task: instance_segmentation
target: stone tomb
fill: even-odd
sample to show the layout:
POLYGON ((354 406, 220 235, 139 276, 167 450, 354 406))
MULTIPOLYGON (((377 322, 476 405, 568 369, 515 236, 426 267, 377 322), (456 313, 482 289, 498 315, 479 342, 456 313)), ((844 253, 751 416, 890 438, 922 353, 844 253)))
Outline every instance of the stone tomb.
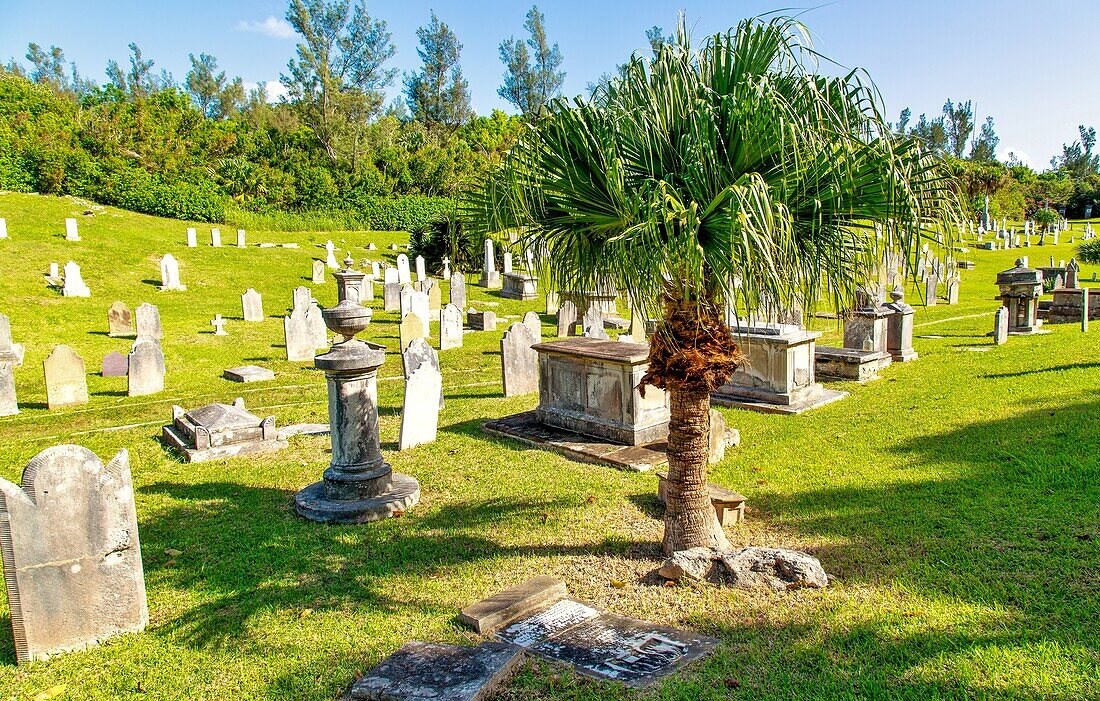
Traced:
POLYGON ((343 697, 344 701, 481 701, 488 698, 500 684, 508 678, 523 661, 524 655, 522 648, 506 643, 489 641, 474 647, 469 647, 413 641, 406 644, 368 673, 356 680, 343 697))
POLYGON ((727 383, 712 394, 712 401, 720 405, 773 413, 797 414, 846 397, 848 393, 825 388, 816 382, 815 367, 816 339, 822 334, 791 325, 777 324, 734 328, 735 337, 746 359, 727 383))
POLYGON ((121 451, 105 468, 93 452, 73 444, 46 448, 28 463, 18 486, 0 478, 0 544, 17 662, 43 659, 58 653, 87 647, 118 634, 141 631, 149 621, 132 483, 126 450, 121 451))
POLYGON ((213 403, 188 412, 178 406, 173 406, 173 423, 162 428, 162 440, 165 445, 180 452, 188 462, 203 462, 253 453, 274 451, 287 447, 286 441, 278 438, 273 415, 262 419, 246 411, 243 399, 238 398, 232 405, 213 403))
POLYGON ((272 380, 276 377, 272 370, 255 365, 248 365, 223 370, 223 378, 234 382, 247 383, 272 380))
POLYGON ((487 433, 513 438, 534 446, 555 451, 573 459, 604 464, 623 469, 644 471, 667 463, 666 446, 669 413, 666 393, 656 388, 648 387, 644 398, 637 388, 647 366, 648 346, 575 337, 532 345, 539 362, 539 405, 534 410, 486 422, 482 427, 487 433))
POLYGON ((1040 332, 1041 322, 1038 318, 1038 301, 1043 292, 1043 272, 1025 267, 1022 259, 1017 259, 1015 267, 997 274, 996 283, 999 287, 1002 306, 1008 308, 1008 334, 1030 334, 1040 332))
MULTIPOLYGON (((494 636, 497 640, 518 646, 528 653, 549 661, 568 665, 580 674, 601 680, 618 682, 636 688, 647 687, 693 662, 710 655, 718 644, 716 639, 606 612, 568 598, 562 591, 565 586, 547 576, 525 583, 463 609, 462 621, 482 621, 489 618, 502 622, 494 636)), ((483 634, 494 632, 490 626, 479 626, 483 634)))
POLYGON ((89 401, 84 360, 66 345, 57 345, 43 363, 48 408, 52 409, 65 406, 84 404, 89 401))
POLYGON ((857 304, 844 321, 844 346, 840 348, 817 346, 815 350, 815 372, 817 376, 843 380, 868 381, 878 378, 878 371, 892 363, 892 357, 887 350, 888 322, 890 311, 878 305, 878 301, 870 292, 864 291, 857 296, 857 304))
POLYGON ((890 293, 891 302, 882 305, 889 313, 887 324, 887 350, 890 354, 893 362, 909 362, 918 358, 918 354, 913 347, 914 309, 904 301, 904 288, 898 283, 890 293))
POLYGON ((525 273, 509 271, 503 274, 502 281, 501 296, 505 298, 524 301, 529 301, 537 298, 538 278, 525 273))
POLYGON ((1048 323, 1055 324, 1078 323, 1082 322, 1084 295, 1089 295, 1089 320, 1100 320, 1100 288, 1062 288, 1053 290, 1053 300, 1047 316, 1048 323))

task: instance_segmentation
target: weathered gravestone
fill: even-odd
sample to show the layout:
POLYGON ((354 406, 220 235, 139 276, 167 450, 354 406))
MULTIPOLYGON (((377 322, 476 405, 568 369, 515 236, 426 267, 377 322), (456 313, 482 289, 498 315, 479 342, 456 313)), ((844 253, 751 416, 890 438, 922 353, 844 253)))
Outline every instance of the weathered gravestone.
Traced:
POLYGON ((465 309, 467 296, 466 295, 465 276, 460 272, 455 272, 450 277, 449 302, 460 309, 465 309))
POLYGON ((219 313, 215 317, 209 324, 215 328, 213 334, 217 336, 226 336, 228 334, 225 328, 226 322, 219 313))
POLYGON ((323 284, 326 280, 326 266, 324 262, 315 258, 312 263, 311 280, 312 284, 323 284))
POLYGON ((561 303, 557 311, 557 337, 562 338, 575 335, 578 318, 577 308, 573 302, 568 300, 561 303))
POLYGON ((19 413, 14 378, 14 367, 18 364, 19 360, 14 343, 12 343, 10 328, 10 321, 7 316, 0 314, 0 416, 13 415, 19 413))
POLYGON ((439 284, 430 284, 427 291, 429 303, 429 311, 439 312, 441 308, 441 290, 439 284))
POLYGON ((19 486, 0 478, 0 540, 17 662, 27 662, 74 649, 81 649, 118 634, 141 631, 147 623, 148 615, 132 482, 126 450, 120 451, 105 468, 93 452, 73 444, 46 448, 28 463, 19 486))
POLYGON ((164 388, 165 365, 163 353, 158 342, 154 340, 140 337, 133 345, 128 358, 128 396, 142 396, 161 392, 164 388))
POLYGON ((425 321, 411 312, 404 315, 399 330, 401 352, 404 352, 415 338, 425 338, 425 321))
POLYGON ((497 318, 494 311, 488 311, 480 312, 471 307, 467 312, 467 323, 471 329, 485 331, 496 331, 497 318))
POLYGON ((245 322, 263 322, 264 316, 261 295, 252 288, 248 288, 241 298, 242 302, 243 318, 245 322))
POLYGON ((45 378, 48 408, 52 409, 65 406, 83 404, 89 402, 84 360, 66 345, 58 345, 44 361, 43 366, 45 378))
POLYGON ((248 365, 239 367, 227 369, 223 371, 223 377, 230 381, 243 383, 247 383, 271 380, 275 378, 275 374, 272 370, 255 365, 248 365))
POLYGON ((426 339, 430 334, 430 303, 428 295, 423 292, 418 292, 414 291, 411 295, 409 301, 409 307, 408 311, 420 318, 424 325, 423 335, 426 339))
POLYGON ((359 298, 361 302, 372 301, 375 299, 374 286, 373 278, 367 274, 360 283, 360 291, 359 298))
POLYGON ((221 247, 221 237, 219 228, 212 228, 210 233, 211 235, 211 247, 221 247))
POLYGON ((605 340, 609 338, 604 325, 604 316, 602 311, 595 305, 591 305, 583 318, 583 337, 605 340))
POLYGON ((398 281, 403 284, 411 284, 412 281, 410 271, 408 255, 401 253, 396 258, 396 266, 398 273, 398 281))
POLYGON ((76 218, 65 218, 66 234, 66 239, 70 241, 80 241, 81 239, 78 232, 78 224, 76 218))
POLYGON ((538 392, 538 377, 539 371, 538 354, 532 347, 536 340, 524 323, 512 323, 500 341, 503 390, 504 396, 509 397, 538 392))
POLYGON ((411 284, 407 283, 401 284, 400 295, 400 306, 399 313, 402 318, 412 311, 412 307, 411 302, 414 289, 411 284))
POLYGON ((400 283, 394 282, 386 282, 383 286, 383 307, 384 311, 401 311, 402 304, 402 287, 400 283))
POLYGON ((440 311, 440 351, 462 346, 462 311, 455 305, 449 304, 440 311))
POLYGON ((101 367, 101 377, 122 377, 127 375, 129 364, 128 357, 116 351, 113 351, 104 356, 101 367))
POLYGON ((90 290, 83 280, 80 267, 74 261, 69 261, 64 267, 64 281, 62 291, 63 296, 68 297, 90 297, 90 290))
POLYGON ((1007 307, 1002 306, 997 311, 995 315, 995 324, 993 333, 993 337, 995 345, 1004 345, 1007 341, 1009 330, 1009 311, 1007 307))
POLYGON ((246 231, 243 229, 237 229, 236 234, 236 246, 239 248, 246 248, 246 231))
POLYGON ((138 338, 150 338, 160 341, 163 337, 162 327, 158 307, 148 303, 143 303, 135 309, 136 334, 138 338))
POLYGON ((524 314, 522 322, 530 331, 535 343, 540 343, 542 340, 542 324, 541 319, 536 312, 531 311, 524 314))
POLYGON ((284 316, 284 335, 287 358, 291 361, 312 361, 317 347, 314 333, 307 318, 309 307, 301 308, 296 304, 290 315, 284 316))
POLYGON ((345 701, 482 701, 489 698, 523 661, 523 651, 518 647, 507 643, 488 641, 472 647, 411 641, 354 683, 344 697, 345 701))
POLYGON ((134 335, 133 317, 131 312, 127 305, 121 301, 115 301, 111 306, 107 313, 108 327, 108 336, 113 337, 125 337, 134 335))
POLYGON ((557 291, 547 291, 545 299, 545 314, 548 316, 556 314, 559 308, 559 299, 557 291))
MULTIPOLYGON (((405 392, 398 450, 404 450, 418 445, 435 442, 437 433, 442 381, 441 373, 429 362, 423 362, 409 374, 405 384, 405 392)), ((417 339, 420 343, 424 343, 423 339, 417 339)))
POLYGON ((186 243, 187 247, 193 248, 197 247, 197 233, 195 227, 188 227, 186 231, 186 243))
POLYGON ((160 289, 163 291, 185 291, 187 286, 181 285, 178 262, 172 254, 167 254, 162 258, 160 266, 162 283, 160 289))

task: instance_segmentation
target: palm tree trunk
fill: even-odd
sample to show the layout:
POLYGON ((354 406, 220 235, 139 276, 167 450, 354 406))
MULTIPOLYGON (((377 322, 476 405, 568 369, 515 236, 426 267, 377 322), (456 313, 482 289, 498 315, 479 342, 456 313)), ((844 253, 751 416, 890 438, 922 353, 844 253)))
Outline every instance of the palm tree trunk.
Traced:
POLYGON ((666 510, 664 524, 663 550, 667 554, 694 547, 707 547, 730 548, 711 502, 707 486, 707 470, 709 454, 710 408, 710 392, 678 387, 669 388, 670 408, 669 436, 667 449, 669 466, 666 494, 666 510))

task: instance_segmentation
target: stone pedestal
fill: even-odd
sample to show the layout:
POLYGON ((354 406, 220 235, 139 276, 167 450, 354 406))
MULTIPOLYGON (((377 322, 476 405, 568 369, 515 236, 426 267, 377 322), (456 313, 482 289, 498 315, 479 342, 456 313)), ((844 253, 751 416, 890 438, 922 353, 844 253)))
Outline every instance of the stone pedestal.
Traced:
POLYGON ((1016 261, 1016 268, 998 273, 996 281, 1000 289, 1000 297, 1003 306, 1008 309, 1008 334, 1028 334, 1040 332, 1041 323, 1038 317, 1038 301, 1043 292, 1044 274, 1039 270, 1027 268, 1020 259, 1016 261))
POLYGON ((525 301, 533 300, 537 298, 537 286, 538 278, 524 273, 512 272, 507 272, 503 274, 503 280, 501 292, 501 296, 510 299, 525 301))
POLYGON ((887 319, 887 350, 894 362, 907 362, 918 359, 918 355, 913 348, 914 309, 904 301, 904 289, 898 284, 891 293, 891 302, 885 304, 881 307, 890 314, 887 319))
MULTIPOLYGON (((390 517, 412 508, 419 500, 420 490, 418 482, 412 477, 394 472, 381 455, 378 424, 376 373, 384 361, 384 347, 355 339, 354 335, 365 329, 370 319, 370 312, 341 291, 342 303, 322 311, 327 327, 345 338, 328 352, 315 358, 315 366, 326 373, 332 459, 321 480, 303 489, 296 496, 296 510, 299 515, 313 521, 331 523, 363 523, 390 517)), ((334 274, 339 286, 350 285, 355 274, 342 276, 342 271, 334 274)))
POLYGON ((816 382, 815 365, 816 339, 822 334, 791 325, 743 326, 735 329, 735 336, 745 359, 728 383, 712 394, 712 401, 717 404, 771 413, 797 414, 846 397, 848 393, 827 389, 816 382))

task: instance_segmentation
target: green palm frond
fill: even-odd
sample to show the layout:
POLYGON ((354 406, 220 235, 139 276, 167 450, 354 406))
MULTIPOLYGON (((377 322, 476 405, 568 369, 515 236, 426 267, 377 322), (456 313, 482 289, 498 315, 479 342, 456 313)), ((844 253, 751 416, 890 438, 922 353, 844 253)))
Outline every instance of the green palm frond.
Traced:
POLYGON ((892 135, 882 119, 877 89, 860 71, 833 78, 815 73, 818 60, 805 26, 789 18, 743 21, 737 29, 711 37, 695 50, 681 21, 677 41, 663 46, 653 58, 634 57, 595 99, 558 100, 519 138, 502 165, 464 199, 463 214, 486 233, 521 226, 527 243, 544 250, 542 277, 559 290, 616 287, 638 308, 655 314, 662 295, 670 291, 684 299, 731 301, 752 309, 764 296, 786 302, 797 299, 810 306, 821 297, 846 304, 888 247, 915 258, 923 238, 954 233, 959 206, 950 174, 914 140, 892 135))

